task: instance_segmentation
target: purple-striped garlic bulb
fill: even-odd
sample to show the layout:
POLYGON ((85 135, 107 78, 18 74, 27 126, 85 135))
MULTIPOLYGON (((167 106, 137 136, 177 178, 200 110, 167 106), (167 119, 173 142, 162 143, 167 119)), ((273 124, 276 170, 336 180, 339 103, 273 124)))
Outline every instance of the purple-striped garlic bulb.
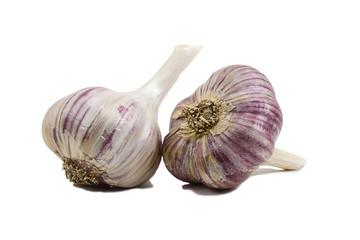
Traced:
POLYGON ((282 126, 282 113, 275 96, 273 88, 267 78, 257 70, 251 67, 242 65, 233 65, 221 69, 212 74, 209 80, 199 87, 194 94, 183 100, 176 106, 171 116, 169 132, 163 142, 163 156, 166 167, 175 177, 183 181, 193 183, 201 183, 211 188, 220 189, 227 189, 238 185, 247 179, 252 172, 262 164, 295 170, 301 168, 306 161, 300 157, 280 150, 274 150, 274 146, 282 126))
POLYGON ((91 185, 104 184, 112 186, 128 188, 141 185, 150 179, 154 174, 160 164, 162 142, 157 120, 159 106, 165 96, 182 72, 190 63, 197 54, 201 47, 180 45, 176 47, 173 53, 151 80, 138 90, 133 92, 121 93, 101 87, 91 87, 80 90, 58 101, 49 109, 44 118, 42 126, 42 132, 45 143, 57 156, 63 160, 63 168, 68 179, 74 183, 91 185))

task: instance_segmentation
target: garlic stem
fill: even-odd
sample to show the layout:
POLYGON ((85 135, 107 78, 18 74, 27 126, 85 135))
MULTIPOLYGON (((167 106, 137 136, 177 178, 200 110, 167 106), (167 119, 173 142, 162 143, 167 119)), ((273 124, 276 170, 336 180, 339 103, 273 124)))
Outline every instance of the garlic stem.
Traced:
POLYGON ((179 76, 192 61, 203 46, 178 45, 175 48, 173 52, 167 60, 151 79, 151 80, 138 90, 141 94, 142 92, 144 96, 149 96, 155 105, 159 106, 162 101, 168 92, 174 84, 179 76))
POLYGON ((298 170, 302 168, 305 165, 306 161, 305 159, 301 157, 296 155, 279 149, 275 149, 272 155, 268 160, 261 164, 271 166, 282 168, 288 170, 298 170))

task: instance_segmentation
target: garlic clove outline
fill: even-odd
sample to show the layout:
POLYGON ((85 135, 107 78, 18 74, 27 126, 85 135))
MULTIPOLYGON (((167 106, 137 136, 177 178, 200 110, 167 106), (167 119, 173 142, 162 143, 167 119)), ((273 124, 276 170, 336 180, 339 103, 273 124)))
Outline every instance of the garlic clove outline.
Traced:
POLYGON ((265 164, 282 168, 296 170, 301 168, 305 163, 304 159, 280 150, 275 150, 275 142, 281 130, 283 117, 280 107, 276 99, 274 89, 266 76, 250 66, 240 65, 231 65, 223 68, 213 73, 209 79, 194 92, 194 94, 183 100, 176 106, 171 116, 169 133, 165 136, 163 144, 163 157, 165 165, 171 174, 183 181, 193 183, 201 183, 211 188, 220 189, 232 188, 244 182, 259 165, 265 164))
POLYGON ((91 87, 80 90, 61 99, 51 106, 45 115, 42 125, 42 133, 45 143, 63 162, 63 168, 68 179, 77 184, 95 185, 102 184, 118 187, 128 188, 138 186, 149 180, 155 173, 160 163, 162 142, 157 116, 160 104, 179 76, 191 62, 200 50, 201 46, 178 45, 159 71, 143 86, 136 91, 130 92, 118 92, 102 87, 91 87))

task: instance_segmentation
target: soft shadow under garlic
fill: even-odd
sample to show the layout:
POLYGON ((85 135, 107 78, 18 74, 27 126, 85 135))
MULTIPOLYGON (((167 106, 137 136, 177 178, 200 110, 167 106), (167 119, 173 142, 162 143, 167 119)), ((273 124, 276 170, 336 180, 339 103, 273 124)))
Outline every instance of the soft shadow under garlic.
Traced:
POLYGON ((147 182, 139 186, 131 188, 125 188, 110 186, 105 184, 93 185, 87 185, 77 184, 73 184, 73 186, 87 191, 94 192, 119 192, 132 190, 137 189, 148 189, 153 188, 153 183, 152 185, 151 181, 147 181, 147 182))
POLYGON ((225 189, 217 189, 209 188, 206 186, 202 184, 188 183, 189 184, 185 184, 181 187, 185 190, 190 190, 199 195, 207 196, 220 195, 224 195, 230 193, 238 188, 240 186, 233 187, 235 188, 225 189))

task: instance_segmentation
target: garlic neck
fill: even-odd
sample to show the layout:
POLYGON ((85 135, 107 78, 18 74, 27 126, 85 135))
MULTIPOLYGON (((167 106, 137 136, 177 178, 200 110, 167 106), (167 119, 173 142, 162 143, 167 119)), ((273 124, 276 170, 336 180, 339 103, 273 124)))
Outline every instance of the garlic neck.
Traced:
POLYGON ((177 45, 173 52, 167 60, 152 78, 152 79, 143 86, 137 92, 144 96, 148 97, 150 101, 158 107, 161 103, 164 98, 176 81, 179 76, 192 61, 200 50, 202 46, 177 45))

